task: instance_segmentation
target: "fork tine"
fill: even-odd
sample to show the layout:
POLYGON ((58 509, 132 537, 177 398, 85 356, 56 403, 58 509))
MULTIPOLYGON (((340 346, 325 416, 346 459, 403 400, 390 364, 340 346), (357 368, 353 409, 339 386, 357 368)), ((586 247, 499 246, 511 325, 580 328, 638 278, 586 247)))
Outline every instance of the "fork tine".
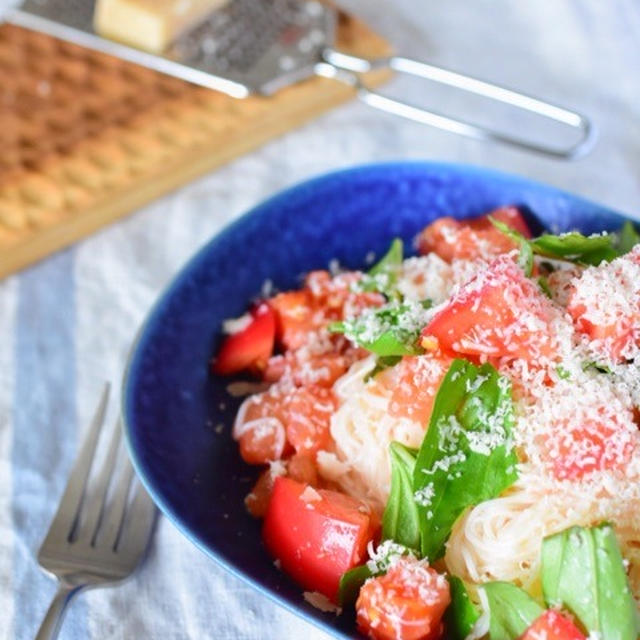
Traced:
POLYGON ((125 456, 125 461, 115 488, 111 505, 107 508, 101 528, 97 533, 96 537, 100 539, 101 543, 107 545, 111 550, 115 549, 118 538, 120 532, 129 494, 131 481, 133 476, 133 468, 127 456, 125 456))
POLYGON ((109 487, 110 487, 119 447, 121 435, 121 424, 119 419, 114 426, 108 452, 101 469, 95 486, 91 492, 90 501, 88 505, 86 519, 78 524, 80 528, 77 534, 77 540, 86 540, 92 545, 95 543, 96 533, 100 524, 109 487))
POLYGON ((45 540, 60 539, 69 540, 72 536, 84 495, 87 480, 92 464, 98 438, 104 421, 110 389, 110 384, 106 382, 100 401, 69 478, 63 495, 45 540))
POLYGON ((134 499, 130 508, 126 513, 122 528, 121 534, 116 544, 116 551, 119 551, 121 547, 126 547, 126 553, 134 557, 140 556, 150 538, 150 536, 155 519, 156 510, 155 505, 140 482, 139 480, 134 499))

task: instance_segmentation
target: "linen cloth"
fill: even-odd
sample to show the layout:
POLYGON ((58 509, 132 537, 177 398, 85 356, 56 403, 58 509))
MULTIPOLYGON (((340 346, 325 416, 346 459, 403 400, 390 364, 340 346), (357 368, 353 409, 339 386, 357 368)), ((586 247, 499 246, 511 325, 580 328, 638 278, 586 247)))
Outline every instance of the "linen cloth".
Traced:
MULTIPOLYGON (((359 163, 404 158, 424 158, 475 163, 523 174, 573 191, 631 214, 638 213, 640 202, 640 4, 635 0, 547 0, 526 3, 515 0, 395 0, 348 0, 344 6, 361 15, 406 54, 523 90, 588 113, 600 128, 599 141, 589 157, 568 164, 458 137, 381 113, 354 101, 152 204, 128 218, 21 273, 0 282, 0 638, 32 638, 55 590, 54 582, 41 573, 34 557, 60 497, 79 439, 88 422, 105 379, 118 385, 133 336, 155 298, 185 260, 224 225, 270 194, 317 173, 359 163)), ((146 563, 131 580, 118 588, 89 591, 73 603, 61 633, 63 639, 302 638, 320 640, 328 636, 277 606, 222 570, 161 517, 146 563)), ((426 85, 394 81, 389 89, 420 103, 447 109, 473 104, 452 92, 442 93, 426 85)))

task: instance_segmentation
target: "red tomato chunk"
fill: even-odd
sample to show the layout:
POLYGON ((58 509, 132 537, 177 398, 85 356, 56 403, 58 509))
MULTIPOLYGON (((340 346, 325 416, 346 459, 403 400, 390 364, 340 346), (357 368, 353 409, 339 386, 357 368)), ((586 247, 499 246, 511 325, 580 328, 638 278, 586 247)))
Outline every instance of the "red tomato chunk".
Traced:
POLYGON ((443 632, 442 617, 451 600, 448 582, 444 577, 428 566, 427 561, 420 561, 410 558, 400 558, 385 575, 368 580, 361 589, 356 605, 357 621, 359 630, 375 640, 434 640, 441 637, 443 632))
POLYGON ((261 464, 280 459, 295 449, 297 453, 314 454, 319 450, 328 446, 331 440, 329 429, 331 416, 335 409, 335 400, 331 390, 317 385, 283 390, 273 386, 269 391, 251 396, 244 403, 236 418, 234 429, 234 438, 239 441, 241 457, 249 464, 261 464))
POLYGON ((599 353, 615 362, 619 362, 634 356, 640 341, 640 247, 637 247, 628 254, 609 263, 605 263, 597 267, 590 267, 577 279, 571 292, 567 309, 573 319, 575 328, 578 332, 587 336, 599 353))
POLYGON ((220 375, 231 375, 250 368, 260 372, 264 369, 273 351, 276 326, 276 317, 270 306, 265 303, 260 303, 251 310, 246 326, 226 337, 217 356, 212 362, 211 368, 214 373, 220 375))
POLYGON ((571 620, 557 611, 553 610, 547 610, 539 617, 534 622, 524 633, 519 640, 586 640, 585 636, 574 624, 571 620))
POLYGON ((320 592, 331 600, 336 601, 340 578, 344 572, 364 562, 367 557, 367 544, 377 536, 379 525, 377 519, 363 502, 334 491, 314 489, 308 485, 281 476, 276 479, 263 526, 263 539, 268 550, 280 563, 282 569, 307 590, 320 592))
POLYGON ((462 221, 449 217, 440 218, 424 229, 418 237, 418 250, 421 255, 434 252, 444 260, 450 263, 454 258, 465 259, 487 258, 508 252, 516 247, 515 243, 493 225, 489 219, 489 215, 530 239, 531 234, 519 210, 515 207, 502 207, 489 214, 473 219, 462 221))
POLYGON ((552 331, 550 326, 553 310, 549 301, 533 282, 526 278, 520 268, 506 256, 495 260, 482 272, 463 287, 447 306, 437 313, 422 332, 421 343, 426 350, 440 349, 445 354, 473 356, 492 361, 505 357, 510 359, 521 358, 533 364, 552 359, 554 352, 554 346, 551 339, 552 331))

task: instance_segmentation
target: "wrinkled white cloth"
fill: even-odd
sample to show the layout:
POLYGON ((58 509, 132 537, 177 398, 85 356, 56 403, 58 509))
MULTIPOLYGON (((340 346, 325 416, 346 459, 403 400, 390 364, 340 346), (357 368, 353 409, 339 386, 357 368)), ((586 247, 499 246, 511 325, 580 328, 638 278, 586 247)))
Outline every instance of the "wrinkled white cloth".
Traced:
MULTIPOLYGON (((589 157, 569 164, 465 139, 377 112, 357 101, 342 107, 150 205, 62 253, 0 283, 0 638, 31 639, 54 591, 54 583, 40 572, 34 556, 54 511, 73 458, 79 433, 85 428, 104 380, 119 381, 134 333, 157 295, 177 269, 211 236, 252 205, 288 185, 330 169, 385 159, 422 158, 468 162, 518 173, 565 188, 632 214, 640 206, 640 73, 640 5, 634 0, 559 0, 525 3, 514 0, 395 0, 349 0, 343 4, 364 17, 406 54, 514 87, 588 113, 599 126, 600 139, 589 157)), ((73 605, 60 636, 67 639, 196 638, 327 638, 325 634, 285 611, 218 567, 162 518, 147 561, 131 580, 118 588, 97 590, 81 595, 73 605)), ((420 103, 473 116, 474 104, 456 94, 409 82, 395 82, 389 89, 420 103)))

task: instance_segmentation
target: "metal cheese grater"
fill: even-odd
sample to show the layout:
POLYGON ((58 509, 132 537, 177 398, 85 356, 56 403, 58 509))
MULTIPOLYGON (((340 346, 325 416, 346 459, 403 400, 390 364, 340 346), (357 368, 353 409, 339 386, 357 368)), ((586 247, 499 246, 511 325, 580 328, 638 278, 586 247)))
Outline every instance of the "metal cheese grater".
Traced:
POLYGON ((487 82, 411 59, 395 56, 369 60, 339 52, 334 47, 337 14, 333 7, 314 0, 233 0, 225 7, 215 12, 200 26, 174 43, 164 55, 158 56, 100 37, 93 30, 94 0, 25 0, 20 8, 12 10, 6 18, 12 23, 49 34, 239 98, 254 94, 270 95, 281 88, 314 75, 333 78, 352 86, 361 100, 373 107, 425 124, 476 139, 495 141, 562 159, 573 159, 587 153, 594 139, 594 131, 589 120, 580 114, 487 82), (467 122, 386 97, 367 88, 361 77, 361 73, 380 68, 386 68, 457 88, 538 115, 576 130, 579 140, 567 147, 541 144, 521 136, 467 122))

